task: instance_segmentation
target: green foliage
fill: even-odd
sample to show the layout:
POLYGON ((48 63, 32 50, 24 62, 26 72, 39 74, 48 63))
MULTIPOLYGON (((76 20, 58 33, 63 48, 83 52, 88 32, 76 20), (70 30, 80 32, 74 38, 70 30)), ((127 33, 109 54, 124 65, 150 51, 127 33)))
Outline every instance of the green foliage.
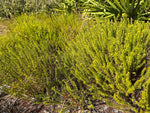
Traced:
POLYGON ((51 13, 56 12, 52 9, 55 9, 53 8, 57 6, 56 5, 57 1, 55 0, 49 0, 51 1, 47 0, 0 0, 0 17, 3 17, 10 18, 14 16, 18 16, 22 14, 23 13, 29 13, 33 12, 36 13, 40 13, 44 12, 51 13))
POLYGON ((91 27, 85 30, 81 30, 80 34, 76 36, 75 40, 68 43, 64 52, 62 59, 65 68, 68 69, 69 73, 78 80, 78 83, 83 83, 83 85, 86 85, 85 91, 89 92, 92 97, 92 100, 97 99, 101 99, 106 101, 108 105, 109 105, 122 110, 126 109, 126 111, 131 110, 137 112, 141 110, 145 110, 149 109, 148 105, 149 89, 149 81, 150 69, 148 64, 149 60, 148 61, 150 43, 149 23, 141 23, 137 21, 133 24, 126 21, 122 19, 120 23, 115 21, 115 22, 108 21, 100 22, 97 20, 94 22, 90 22, 91 27))
POLYGON ((87 7, 86 10, 86 12, 89 12, 91 14, 98 15, 102 17, 108 18, 112 18, 116 17, 120 19, 121 17, 125 17, 135 19, 142 19, 146 20, 149 19, 144 16, 149 15, 150 15, 150 12, 146 10, 149 9, 148 3, 149 5, 149 0, 87 0, 87 2, 85 3, 87 7))
POLYGON ((57 10, 60 11, 66 12, 69 13, 73 13, 71 12, 76 13, 80 13, 83 9, 84 0, 60 0, 58 3, 58 5, 57 10))
POLYGON ((0 40, 0 79, 2 82, 0 85, 7 85, 11 87, 5 90, 6 92, 17 97, 29 99, 31 101, 33 97, 38 102, 47 104, 52 103, 60 103, 63 101, 58 94, 64 89, 61 85, 59 81, 61 81, 65 78, 62 72, 58 68, 57 66, 59 63, 57 51, 63 49, 66 42, 66 40, 72 40, 78 33, 80 29, 81 25, 81 20, 77 16, 73 15, 67 16, 62 16, 64 15, 53 17, 55 16, 49 17, 45 15, 43 17, 42 15, 36 16, 32 15, 28 16, 23 14, 22 16, 15 18, 11 23, 9 27, 9 33, 5 37, 1 37, 0 40))
POLYGON ((0 12, 0 16, 3 17, 10 17, 12 15, 17 15, 22 12, 23 12, 23 8, 22 8, 24 3, 25 2, 23 2, 20 0, 9 0, 11 1, 5 0, 1 0, 0 3, 0 10, 1 8, 0 12))
POLYGON ((110 18, 114 18, 114 17, 119 19, 123 17, 124 18, 129 18, 143 20, 150 20, 149 18, 150 12, 150 1, 148 0, 0 0, 0 17, 4 17, 11 18, 11 17, 20 15, 24 13, 35 13, 37 14, 45 12, 48 14, 52 14, 60 12, 67 13, 80 13, 84 15, 90 14, 93 15, 98 15, 101 17, 110 18))

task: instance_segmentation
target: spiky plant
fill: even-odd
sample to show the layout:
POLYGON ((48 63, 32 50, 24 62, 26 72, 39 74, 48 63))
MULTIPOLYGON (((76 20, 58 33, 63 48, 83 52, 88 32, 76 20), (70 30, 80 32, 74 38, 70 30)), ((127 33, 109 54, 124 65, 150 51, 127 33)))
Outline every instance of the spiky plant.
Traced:
POLYGON ((149 5, 149 0, 87 0, 85 3, 87 7, 88 8, 84 11, 93 15, 98 15, 102 17, 109 18, 115 18, 113 17, 120 18, 125 17, 129 18, 143 20, 141 19, 145 20, 149 20, 149 18, 145 18, 146 15, 150 15, 150 12, 149 11, 145 12, 146 9, 149 9, 148 3, 149 5))

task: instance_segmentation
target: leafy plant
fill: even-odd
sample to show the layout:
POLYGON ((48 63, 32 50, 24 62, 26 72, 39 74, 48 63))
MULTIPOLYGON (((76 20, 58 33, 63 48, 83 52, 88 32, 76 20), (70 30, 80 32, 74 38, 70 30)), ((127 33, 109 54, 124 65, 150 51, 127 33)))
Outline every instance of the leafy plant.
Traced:
POLYGON ((120 23, 115 21, 114 23, 109 21, 101 22, 97 20, 93 23, 91 28, 81 31, 79 35, 76 36, 75 41, 67 43, 67 48, 64 52, 63 57, 63 62, 65 67, 70 71, 71 75, 77 79, 79 83, 83 83, 86 87, 85 91, 88 90, 92 96, 92 100, 93 99, 105 100, 108 105, 126 111, 134 111, 136 112, 149 109, 148 105, 149 91, 149 78, 150 70, 148 61, 149 53, 150 41, 149 36, 150 38, 149 29, 149 23, 140 23, 137 21, 133 24, 123 20, 122 19, 120 23))
POLYGON ((125 17, 135 19, 140 19, 149 20, 149 18, 143 18, 147 15, 150 15, 150 12, 149 11, 145 12, 145 10, 149 9, 148 4, 149 4, 148 0, 89 0, 85 3, 87 7, 85 11, 86 12, 87 12, 93 15, 98 15, 102 17, 108 18, 112 18, 116 17, 118 18, 125 17))
POLYGON ((64 11, 62 12, 73 13, 71 12, 75 13, 79 13, 83 10, 83 6, 84 0, 60 0, 59 2, 58 0, 58 4, 57 2, 58 6, 57 9, 56 7, 57 11, 62 11, 60 12, 64 11))

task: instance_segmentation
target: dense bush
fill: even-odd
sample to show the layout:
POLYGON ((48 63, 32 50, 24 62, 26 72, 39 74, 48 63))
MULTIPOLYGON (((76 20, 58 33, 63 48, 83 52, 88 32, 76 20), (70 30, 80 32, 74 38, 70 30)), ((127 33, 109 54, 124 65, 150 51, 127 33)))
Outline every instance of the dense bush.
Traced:
POLYGON ((33 97, 36 102, 48 103, 52 102, 52 103, 56 102, 61 103, 61 97, 56 94, 55 90, 60 93, 63 88, 59 82, 65 78, 59 70, 58 71, 57 65, 59 62, 57 59, 58 54, 57 53, 58 49, 61 50, 65 46, 63 46, 66 42, 66 40, 72 40, 78 33, 80 29, 81 25, 81 21, 78 17, 74 15, 66 16, 55 16, 49 17, 45 15, 36 16, 32 15, 28 16, 24 15, 15 19, 11 23, 9 27, 9 31, 8 35, 0 38, 0 76, 0 81, 2 81, 1 85, 7 85, 11 87, 5 90, 5 92, 10 94, 21 98, 25 98, 31 101, 33 97))
POLYGON ((92 20, 84 19, 74 15, 58 15, 60 16, 34 15, 32 14, 28 16, 23 15, 14 19, 10 22, 8 27, 9 31, 7 35, 0 37, 0 76, 1 85, 10 86, 3 88, 5 92, 12 95, 30 100, 30 101, 34 99, 37 103, 51 104, 52 103, 63 104, 65 108, 61 112, 71 108, 80 109, 89 109, 95 107, 91 104, 96 100, 105 100, 108 105, 124 111, 145 111, 149 110, 150 102, 150 69, 149 67, 150 63, 149 59, 150 55, 149 50, 150 44, 149 23, 146 23, 135 21, 134 24, 126 20, 121 20, 120 22, 107 20, 97 19, 92 20))
POLYGON ((78 78, 78 83, 83 84, 82 88, 87 93, 86 91, 89 91, 92 100, 96 99, 105 100, 108 105, 126 111, 134 111, 136 112, 144 110, 149 110, 149 106, 150 102, 149 100, 150 96, 149 91, 150 78, 149 77, 150 73, 149 62, 150 64, 149 58, 150 52, 149 54, 150 40, 149 27, 149 23, 141 23, 137 21, 133 24, 123 20, 120 23, 116 22, 104 21, 106 22, 101 22, 97 20, 91 27, 86 30, 81 30, 80 34, 75 37, 75 41, 68 42, 67 46, 63 53, 62 64, 68 71, 67 75, 71 74, 72 77, 78 78), (86 88, 83 87, 86 85, 86 88))

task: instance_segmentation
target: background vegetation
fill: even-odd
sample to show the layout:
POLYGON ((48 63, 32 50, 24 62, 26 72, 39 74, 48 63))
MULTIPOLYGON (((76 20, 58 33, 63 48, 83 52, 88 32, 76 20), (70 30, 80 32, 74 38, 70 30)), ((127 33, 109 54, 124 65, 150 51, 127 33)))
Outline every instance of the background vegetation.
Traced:
POLYGON ((119 19, 123 17, 126 18, 131 18, 135 20, 137 19, 142 20, 148 20, 150 19, 146 17, 149 17, 150 13, 150 1, 148 0, 111 0, 113 1, 107 0, 0 0, 0 17, 12 18, 13 16, 17 16, 22 14, 25 13, 32 13, 30 12, 36 13, 36 14, 45 12, 49 14, 52 14, 60 12, 63 13, 82 13, 84 16, 91 15, 93 16, 96 15, 100 17, 110 18, 114 18, 115 17, 119 19))

